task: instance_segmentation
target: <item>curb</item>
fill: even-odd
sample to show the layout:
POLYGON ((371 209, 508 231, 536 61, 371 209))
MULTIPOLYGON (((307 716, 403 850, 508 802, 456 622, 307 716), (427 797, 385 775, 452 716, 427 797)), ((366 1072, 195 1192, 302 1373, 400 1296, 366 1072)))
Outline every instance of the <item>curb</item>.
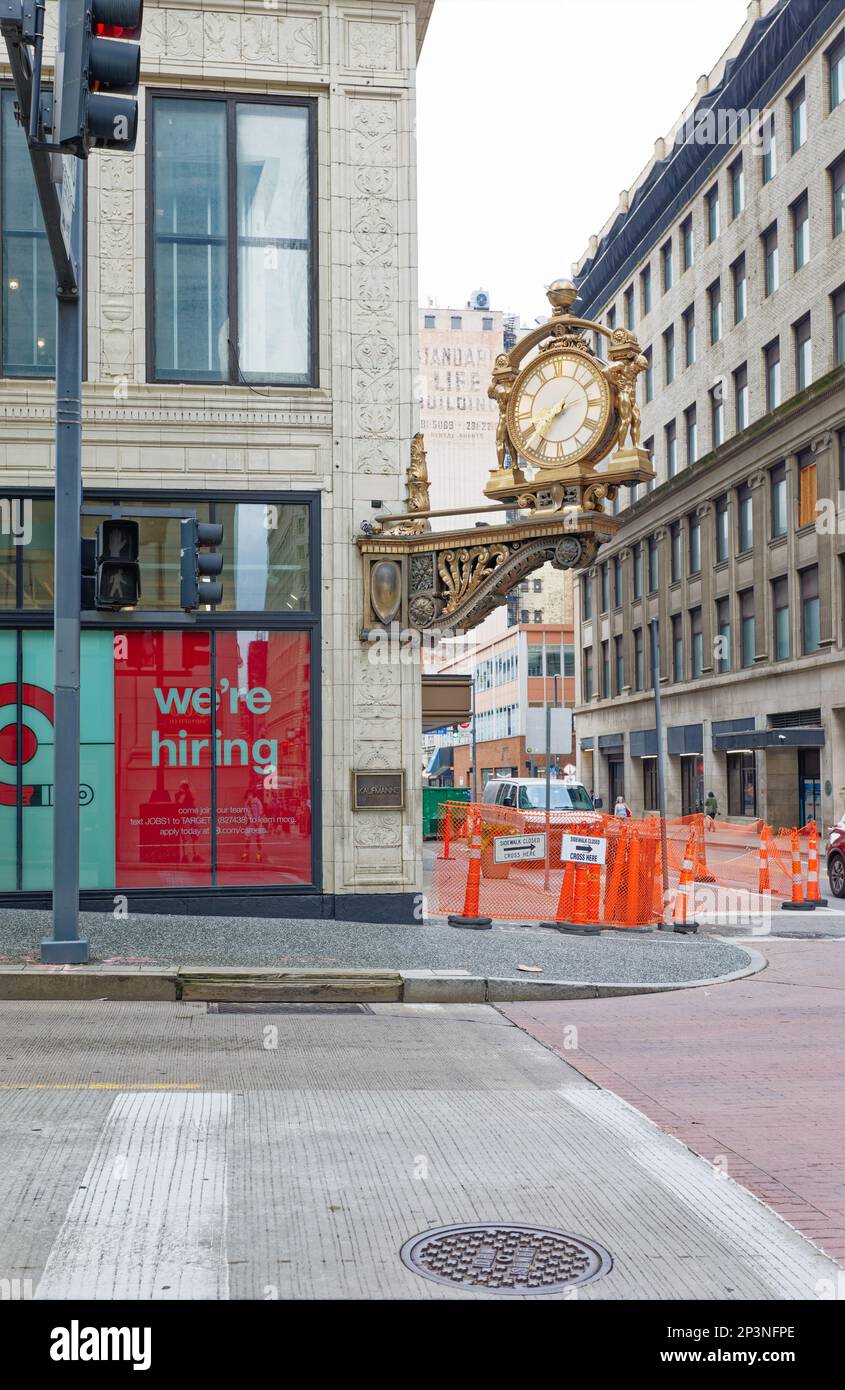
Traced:
POLYGON ((55 1000, 157 1001, 309 1003, 326 1002, 375 1003, 482 1003, 605 998, 667 992, 719 985, 760 973, 769 963, 761 953, 744 945, 740 948, 749 958, 749 965, 726 975, 691 981, 641 983, 520 980, 506 977, 478 977, 458 972, 326 969, 319 970, 258 968, 245 970, 222 967, 175 967, 169 970, 27 965, 0 966, 0 1000, 48 1001, 55 1000))

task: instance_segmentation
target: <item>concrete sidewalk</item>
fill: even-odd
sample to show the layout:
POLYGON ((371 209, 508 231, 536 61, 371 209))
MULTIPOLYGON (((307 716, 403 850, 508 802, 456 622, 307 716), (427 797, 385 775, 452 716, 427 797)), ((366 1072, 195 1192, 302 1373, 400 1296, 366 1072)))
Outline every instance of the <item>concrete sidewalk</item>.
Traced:
POLYGON ((574 998, 690 987, 762 969, 766 962, 753 946, 728 943, 715 937, 605 932, 596 937, 566 937, 548 929, 496 927, 484 933, 425 923, 409 926, 298 919, 159 917, 137 915, 117 920, 108 915, 83 914, 83 929, 89 938, 92 961, 90 966, 40 966, 36 944, 50 928, 49 914, 0 911, 0 998, 218 999, 231 998, 485 1002, 505 999, 574 998))
POLYGON ((768 1204, 837 1261, 845 1265, 845 1179, 841 1162, 845 1137, 845 1099, 842 1086, 845 1046, 842 1012, 845 1001, 845 944, 840 941, 766 942, 769 969, 753 977, 680 996, 580 1004, 526 1004, 505 1008, 506 1016, 559 1055, 595 1085, 608 1088, 768 1204))

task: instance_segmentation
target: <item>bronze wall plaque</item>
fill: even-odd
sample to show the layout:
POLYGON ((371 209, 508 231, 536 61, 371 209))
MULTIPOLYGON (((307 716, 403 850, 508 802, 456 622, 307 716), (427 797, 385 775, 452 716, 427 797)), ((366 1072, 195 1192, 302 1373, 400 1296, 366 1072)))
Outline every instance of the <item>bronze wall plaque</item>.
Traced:
POLYGON ((373 810, 403 810, 405 805, 405 771, 401 769, 370 772, 352 771, 352 811, 373 810))

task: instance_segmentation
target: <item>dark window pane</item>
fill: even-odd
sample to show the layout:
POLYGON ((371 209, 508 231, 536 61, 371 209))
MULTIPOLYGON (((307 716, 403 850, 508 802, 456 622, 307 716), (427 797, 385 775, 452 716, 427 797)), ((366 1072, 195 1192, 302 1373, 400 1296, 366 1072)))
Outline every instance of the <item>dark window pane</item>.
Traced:
POLYGON ((54 276, 24 133, 14 120, 15 92, 2 92, 2 145, 0 152, 2 167, 2 255, 3 375, 9 377, 52 376, 55 370, 56 301, 54 276))
POLYGON ((155 320, 155 376, 172 379, 224 380, 228 372, 227 266, 226 261, 227 219, 226 114, 224 103, 182 100, 157 100, 154 109, 153 132, 155 320))

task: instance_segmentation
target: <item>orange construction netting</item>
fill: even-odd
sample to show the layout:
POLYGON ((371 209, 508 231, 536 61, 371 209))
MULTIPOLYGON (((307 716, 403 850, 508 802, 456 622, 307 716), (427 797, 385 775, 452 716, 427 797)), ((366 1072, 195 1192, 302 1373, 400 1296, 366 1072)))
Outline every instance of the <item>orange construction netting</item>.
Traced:
POLYGON ((500 920, 526 920, 596 923, 620 928, 651 925, 662 918, 659 820, 625 820, 600 813, 552 813, 549 830, 547 869, 545 854, 545 813, 463 803, 444 803, 441 812, 433 879, 433 911, 439 915, 464 913, 475 815, 480 822, 480 878, 477 914, 500 920), (581 863, 562 859, 565 840, 568 851, 578 840, 601 859, 601 863, 581 863), (530 837, 530 845, 514 837, 530 837))
MULTIPOLYGON (((763 910, 767 901, 791 898, 792 889, 792 830, 773 832, 762 821, 740 826, 698 814, 666 822, 668 896, 664 904, 661 818, 621 818, 601 813, 551 812, 547 862, 545 844, 545 811, 519 811, 494 805, 444 802, 441 808, 432 882, 431 909, 437 915, 464 914, 474 818, 478 819, 480 870, 476 914, 504 921, 532 920, 626 928, 653 925, 671 918, 686 853, 692 835, 691 890, 708 910, 724 912, 740 902, 750 911, 763 910), (578 863, 568 858, 573 841, 587 836, 598 863, 578 863), (513 840, 528 835, 532 842, 513 840)), ((807 825, 798 832, 802 876, 805 884, 811 828, 807 825)))

